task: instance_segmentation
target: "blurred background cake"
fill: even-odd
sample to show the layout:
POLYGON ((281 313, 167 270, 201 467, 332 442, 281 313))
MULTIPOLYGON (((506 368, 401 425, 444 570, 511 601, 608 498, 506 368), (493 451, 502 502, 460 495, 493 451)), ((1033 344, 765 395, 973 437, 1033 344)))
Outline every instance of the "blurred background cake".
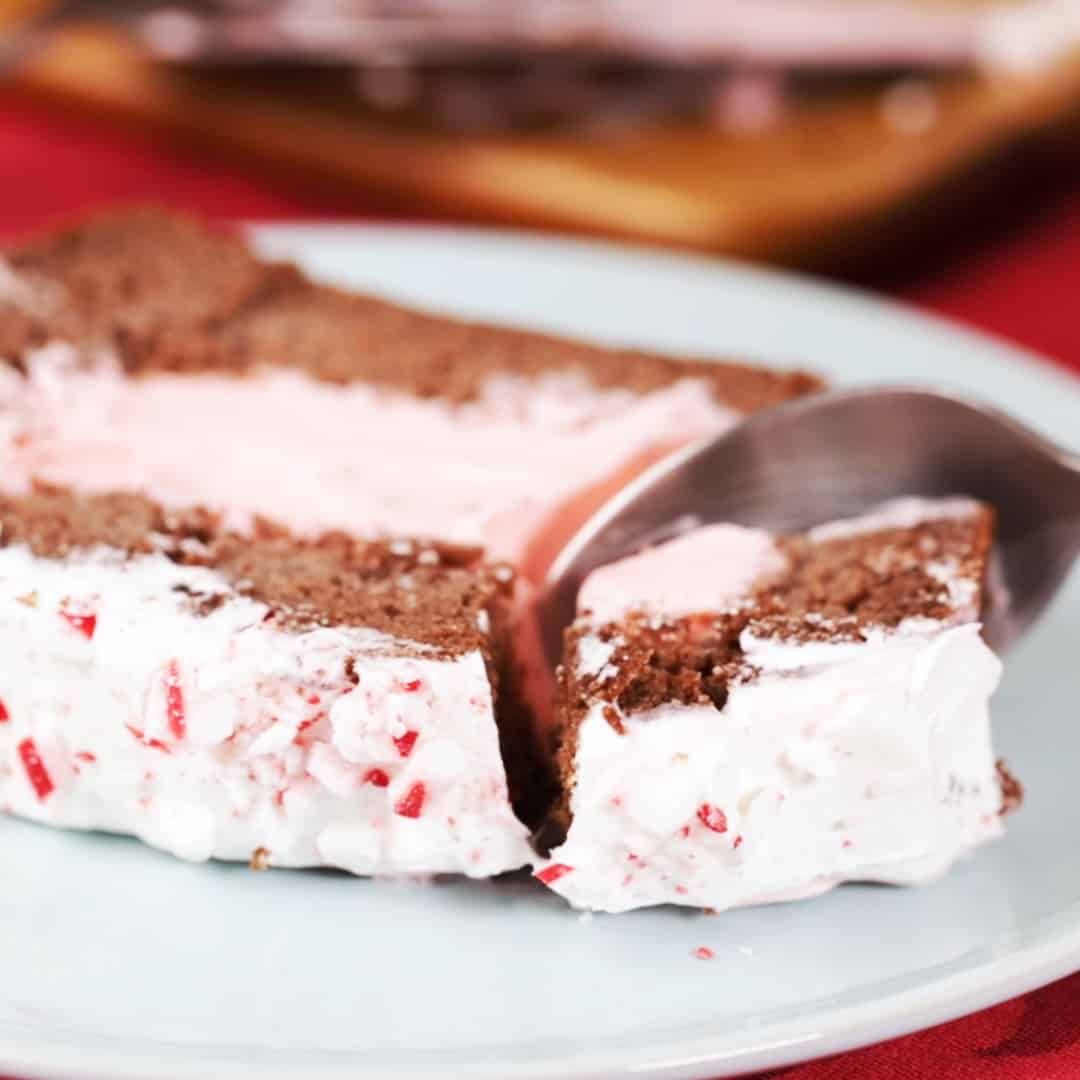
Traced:
POLYGON ((5 0, 8 76, 30 97, 139 123, 264 167, 291 182, 297 177, 412 215, 442 216, 597 233, 844 272, 878 271, 989 216, 1000 216, 1004 198, 1058 172, 1075 149, 1080 106, 1080 5, 1074 0, 687 0, 661 6, 641 0, 545 0, 544 4, 493 0, 227 0, 192 3, 5 0))

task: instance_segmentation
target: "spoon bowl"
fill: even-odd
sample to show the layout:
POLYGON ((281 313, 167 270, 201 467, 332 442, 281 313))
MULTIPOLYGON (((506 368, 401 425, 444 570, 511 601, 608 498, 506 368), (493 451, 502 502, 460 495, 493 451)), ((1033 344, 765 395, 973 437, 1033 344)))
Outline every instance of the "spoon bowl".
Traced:
POLYGON ((998 410, 944 391, 906 387, 829 392, 791 402, 755 415, 720 436, 687 447, 656 464, 599 509, 563 549, 548 572, 539 615, 546 654, 552 667, 559 662, 563 629, 573 620, 578 587, 593 569, 698 526, 720 522, 759 527, 776 532, 796 532, 835 519, 857 515, 892 497, 968 495, 992 505, 997 511, 994 588, 985 618, 985 637, 998 652, 1004 651, 1034 622, 1056 592, 1080 552, 1080 457, 1046 440, 998 410))

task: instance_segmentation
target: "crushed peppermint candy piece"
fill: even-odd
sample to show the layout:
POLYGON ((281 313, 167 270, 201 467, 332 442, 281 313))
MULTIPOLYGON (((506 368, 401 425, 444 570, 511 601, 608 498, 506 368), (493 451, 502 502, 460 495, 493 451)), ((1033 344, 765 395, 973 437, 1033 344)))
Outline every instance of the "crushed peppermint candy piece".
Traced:
POLYGON ((61 607, 59 614, 71 627, 89 640, 93 638, 96 629, 97 619, 96 615, 88 613, 82 613, 69 610, 61 607))
POLYGON ((147 737, 143 731, 129 724, 124 725, 134 738, 148 747, 162 752, 168 754, 172 753, 169 746, 160 740, 152 737, 147 737))
POLYGON ((418 782, 413 784, 397 802, 394 807, 395 813, 406 818, 415 819, 420 817, 426 797, 426 789, 423 783, 418 782))
POLYGON ((709 830, 719 833, 726 833, 728 826, 726 814, 720 809, 707 802, 700 804, 696 814, 697 818, 709 830))
POLYGON ((17 749, 28 778, 39 800, 44 801, 54 790, 54 784, 50 775, 43 762, 33 739, 27 738, 19 743, 17 749))
POLYGON ((545 885, 549 885, 573 871, 573 867, 560 863, 554 863, 535 872, 533 876, 539 881, 545 885))
POLYGON ((407 758, 411 753, 418 738, 419 732, 412 730, 407 730, 402 735, 394 737, 392 740, 399 754, 403 758, 407 758))
POLYGON ((374 767, 367 770, 363 777, 363 781, 376 787, 384 788, 389 786, 390 778, 388 774, 384 769, 378 767, 374 767))
POLYGON ((177 740, 181 740, 185 737, 186 729, 186 723, 183 691, 180 681, 179 670, 177 660, 172 660, 167 664, 164 682, 167 721, 169 729, 172 734, 177 740))

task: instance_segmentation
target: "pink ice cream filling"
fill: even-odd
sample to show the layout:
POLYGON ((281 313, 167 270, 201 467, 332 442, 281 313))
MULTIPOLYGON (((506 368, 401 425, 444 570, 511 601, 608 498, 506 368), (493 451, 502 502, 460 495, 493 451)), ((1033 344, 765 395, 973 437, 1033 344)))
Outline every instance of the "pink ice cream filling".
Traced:
POLYGON ((514 561, 520 568, 547 527, 586 492, 601 497, 609 479, 624 480, 628 463, 640 468, 662 450, 729 427, 739 415, 716 402, 704 380, 685 379, 648 394, 594 387, 583 373, 550 373, 533 379, 492 374, 477 400, 456 404, 364 384, 330 385, 295 371, 268 369, 243 377, 214 374, 155 374, 130 379, 107 361, 83 368, 70 347, 52 344, 27 358, 28 376, 0 370, 0 459, 6 490, 25 490, 35 478, 86 492, 139 491, 170 507, 202 505, 224 512, 227 525, 246 530, 260 514, 306 535, 337 528, 359 535, 410 535, 485 546, 490 556, 514 561))

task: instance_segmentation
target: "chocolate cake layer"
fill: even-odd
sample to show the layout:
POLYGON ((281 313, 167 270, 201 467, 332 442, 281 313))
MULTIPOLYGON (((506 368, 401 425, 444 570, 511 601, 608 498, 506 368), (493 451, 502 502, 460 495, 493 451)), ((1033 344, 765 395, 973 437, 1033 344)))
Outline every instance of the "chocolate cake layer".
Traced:
MULTIPOLYGON (((597 627, 583 621, 567 631, 567 656, 574 655, 576 642, 587 635, 616 643, 612 660, 615 676, 601 679, 568 663, 562 669, 562 689, 570 732, 592 698, 601 697, 629 715, 668 702, 724 704, 729 681, 753 675, 743 660, 740 638, 747 631, 754 637, 800 642, 863 641, 872 630, 892 629, 911 617, 946 621, 957 614, 956 601, 942 581, 928 572, 927 566, 948 564, 957 579, 981 584, 968 603, 977 612, 992 544, 994 516, 990 507, 981 506, 969 517, 935 519, 907 527, 819 539, 810 534, 779 538, 778 547, 789 559, 789 568, 779 579, 763 585, 735 611, 718 614, 703 613, 667 620, 643 612, 597 627)), ((572 760, 574 741, 570 738, 563 753, 572 760)))
MULTIPOLYGON (((105 546, 128 555, 159 553, 180 565, 205 567, 221 573, 237 593, 269 606, 279 627, 302 629, 330 625, 368 627, 402 641, 430 647, 449 657, 486 646, 491 634, 480 628, 498 605, 510 602, 515 574, 510 566, 484 564, 479 549, 415 540, 362 540, 335 533, 305 539, 267 521, 256 536, 243 536, 222 529, 215 514, 199 508, 172 514, 145 497, 130 494, 80 495, 64 490, 43 487, 28 496, 0 496, 0 546, 25 543, 37 557, 60 560, 79 550, 105 546)), ((194 598, 205 606, 214 602, 212 597, 194 598)))
POLYGON ((25 350, 57 339, 115 351, 128 372, 242 370, 263 364, 300 368, 320 379, 336 382, 362 381, 453 401, 472 400, 492 373, 532 376, 551 371, 584 370, 596 386, 645 393, 690 376, 706 380, 718 402, 744 413, 821 388, 821 379, 802 371, 782 372, 735 363, 714 363, 629 350, 610 350, 543 335, 444 318, 312 283, 294 265, 259 261, 237 237, 177 214, 150 208, 107 213, 47 234, 7 253, 6 259, 23 287, 0 293, 0 355, 17 364, 25 350))

